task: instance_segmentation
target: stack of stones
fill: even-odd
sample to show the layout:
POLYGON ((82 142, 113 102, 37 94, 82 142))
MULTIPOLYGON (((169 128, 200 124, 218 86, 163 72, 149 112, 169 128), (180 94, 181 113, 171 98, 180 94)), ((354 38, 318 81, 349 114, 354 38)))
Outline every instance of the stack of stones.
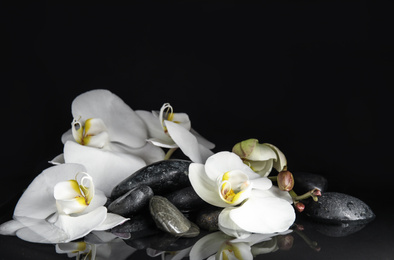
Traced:
POLYGON ((120 236, 133 239, 155 235, 164 233, 167 238, 171 237, 175 238, 189 238, 198 237, 201 229, 208 231, 213 231, 218 230, 218 223, 217 219, 221 209, 210 205, 201 199, 195 192, 190 183, 188 176, 188 169, 191 162, 184 160, 173 159, 156 162, 139 170, 118 184, 113 190, 107 204, 108 211, 131 219, 123 224, 112 229, 112 232, 120 236))
MULTIPOLYGON (((188 171, 191 161, 172 159, 157 162, 140 169, 117 185, 113 190, 107 204, 108 211, 129 218, 125 223, 112 229, 113 233, 128 239, 127 243, 136 248, 141 249, 145 248, 152 244, 158 245, 162 244, 164 250, 178 250, 179 246, 175 242, 179 243, 179 239, 188 245, 194 243, 201 235, 201 231, 209 232, 218 230, 218 217, 222 209, 208 204, 197 195, 191 185, 188 176, 188 171), (168 249, 168 245, 175 243, 175 248, 168 249), (191 240, 185 238, 196 238, 191 240)), ((364 225, 374 219, 375 216, 370 207, 360 200, 347 194, 332 192, 327 192, 327 180, 322 176, 316 174, 299 172, 294 174, 295 182, 294 190, 300 195, 315 188, 322 190, 322 195, 316 203, 312 200, 305 201, 306 209, 302 214, 320 223, 340 225, 342 234, 348 233, 343 231, 343 226, 348 226, 352 223, 364 225)), ((334 232, 338 236, 338 231, 334 232)))

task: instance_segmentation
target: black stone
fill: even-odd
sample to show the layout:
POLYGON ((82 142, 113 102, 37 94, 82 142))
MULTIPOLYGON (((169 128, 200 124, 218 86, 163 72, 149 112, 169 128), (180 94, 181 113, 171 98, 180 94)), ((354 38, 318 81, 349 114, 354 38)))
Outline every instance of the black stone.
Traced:
POLYGON ((175 191, 165 196, 166 198, 182 212, 190 212, 199 210, 204 207, 210 205, 207 203, 199 197, 195 191, 192 186, 190 186, 177 191, 175 191))
POLYGON ((150 200, 154 194, 152 190, 149 186, 145 185, 140 185, 135 187, 112 202, 108 207, 108 211, 114 213, 121 215, 126 217, 134 215, 142 210, 148 206, 150 200))
POLYGON ((144 167, 125 179, 112 190, 111 198, 117 198, 135 187, 142 184, 150 186, 155 194, 162 195, 191 185, 188 176, 188 169, 191 162, 184 160, 163 160, 144 167))
POLYGON ((325 192, 319 197, 317 202, 312 201, 307 204, 305 208, 304 213, 308 216, 318 221, 326 223, 345 223, 356 222, 359 224, 364 223, 368 223, 374 219, 375 215, 369 206, 359 199, 349 195, 341 193, 333 192, 325 192))
POLYGON ((163 233, 152 236, 150 238, 151 245, 149 247, 156 250, 165 251, 179 251, 184 249, 189 248, 194 245, 197 241, 207 234, 208 233, 202 232, 197 236, 191 238, 187 237, 177 237, 165 232, 163 232, 163 233))
POLYGON ((189 235, 188 232, 192 225, 190 221, 170 202, 164 197, 160 196, 153 196, 150 201, 149 207, 152 217, 156 224, 158 228, 175 236, 181 236, 185 234, 189 235))
POLYGON ((219 230, 218 223, 218 219, 219 215, 223 209, 218 207, 213 206, 209 206, 209 207, 202 209, 197 215, 196 220, 195 220, 197 225, 202 229, 209 231, 215 231, 219 230))
POLYGON ((126 222, 111 229, 112 234, 113 233, 134 233, 136 232, 147 231, 149 234, 152 229, 156 229, 155 223, 149 214, 140 214, 130 218, 130 220, 126 221, 126 222))
POLYGON ((327 190, 328 184, 327 179, 324 177, 320 175, 311 173, 303 172, 294 172, 293 175, 295 183, 293 190, 299 195, 303 194, 315 188, 317 188, 323 192, 327 190))

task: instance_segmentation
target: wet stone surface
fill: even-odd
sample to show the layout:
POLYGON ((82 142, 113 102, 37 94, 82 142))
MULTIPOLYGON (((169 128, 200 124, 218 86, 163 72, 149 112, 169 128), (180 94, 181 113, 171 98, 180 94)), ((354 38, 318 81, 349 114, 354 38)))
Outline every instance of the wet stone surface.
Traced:
POLYGON ((114 213, 121 215, 126 217, 131 216, 139 212, 149 205, 149 200, 153 197, 154 193, 150 187, 146 185, 140 185, 133 188, 129 191, 115 200, 111 202, 111 203, 108 207, 108 211, 114 213))
POLYGON ((150 201, 149 206, 150 212, 155 223, 158 228, 175 236, 186 236, 191 237, 197 235, 195 228, 191 230, 192 224, 169 200, 164 197, 160 196, 153 196, 150 201))
POLYGON ((112 190, 111 197, 112 199, 117 198, 137 186, 142 184, 151 187, 155 195, 161 195, 181 189, 191 185, 188 176, 188 169, 191 162, 190 161, 173 159, 174 160, 166 160, 157 162, 142 168, 121 182, 112 190))
POLYGON ((200 210, 202 208, 208 205, 207 203, 200 198, 194 190, 192 186, 190 186, 171 193, 165 196, 171 203, 177 207, 180 211, 184 212, 188 212, 200 210))
POLYGON ((296 193, 300 195, 305 193, 315 188, 317 188, 323 192, 327 190, 328 184, 327 179, 324 177, 320 175, 306 172, 294 172, 293 175, 295 183, 294 190, 296 193))
POLYGON ((321 197, 319 197, 317 202, 312 201, 307 204, 304 213, 308 216, 318 221, 326 223, 334 223, 334 224, 355 222, 360 223, 368 223, 374 219, 375 215, 369 206, 359 199, 349 195, 341 193, 333 192, 324 192, 321 197))

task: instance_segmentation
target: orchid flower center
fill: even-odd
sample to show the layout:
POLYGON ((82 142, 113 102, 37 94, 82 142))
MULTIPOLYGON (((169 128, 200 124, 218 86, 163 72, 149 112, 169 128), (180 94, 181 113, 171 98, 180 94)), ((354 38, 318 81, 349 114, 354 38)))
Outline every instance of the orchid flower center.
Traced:
POLYGON ((165 120, 176 122, 174 123, 180 123, 176 121, 173 121, 174 119, 174 114, 172 106, 168 103, 166 103, 161 107, 159 115, 159 119, 161 123, 161 125, 165 133, 168 134, 168 132, 167 128, 164 123, 165 120))
POLYGON ((72 121, 72 134, 76 142, 80 144, 98 148, 108 148, 109 138, 108 132, 106 127, 103 121, 99 118, 91 118, 86 120, 83 125, 79 118, 72 121))
POLYGON ((251 184, 247 175, 241 171, 237 170, 233 170, 225 173, 218 179, 219 185, 218 184, 219 192, 220 196, 223 201, 229 204, 235 204, 235 205, 240 203, 245 199, 249 197, 251 189, 251 184))
POLYGON ((95 191, 92 177, 89 174, 82 172, 76 174, 76 176, 74 180, 65 181, 57 183, 54 188, 54 196, 56 200, 57 209, 59 213, 69 214, 82 212, 89 205, 92 200, 94 196, 95 191))

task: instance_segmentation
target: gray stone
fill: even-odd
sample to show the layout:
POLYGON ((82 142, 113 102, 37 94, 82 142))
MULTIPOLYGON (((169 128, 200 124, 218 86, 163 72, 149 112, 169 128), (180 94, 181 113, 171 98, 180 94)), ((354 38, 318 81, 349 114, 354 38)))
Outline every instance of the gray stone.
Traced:
POLYGON ((115 200, 111 202, 111 203, 108 207, 108 211, 114 213, 121 215, 126 217, 131 216, 139 212, 148 206, 150 200, 154 194, 152 190, 149 186, 145 185, 140 185, 133 188, 129 191, 115 200))
POLYGON ((185 213, 199 210, 209 204, 207 203, 199 197, 192 186, 191 186, 175 191, 165 196, 171 203, 177 207, 180 211, 185 213))
POLYGON ((213 206, 209 206, 209 207, 203 209, 199 212, 198 213, 195 220, 197 225, 202 229, 210 231, 215 231, 219 230, 218 223, 218 217, 221 212, 224 209, 217 207, 213 206))
POLYGON ((341 193, 333 192, 324 192, 321 197, 319 197, 317 202, 312 201, 307 204, 304 211, 306 215, 318 221, 328 223, 351 223, 349 222, 368 223, 374 219, 375 215, 369 206, 359 199, 349 195, 341 193))
POLYGON ((295 183, 293 190, 299 195, 303 194, 315 188, 317 188, 323 192, 327 190, 328 183, 326 178, 320 175, 306 172, 294 172, 293 175, 295 183))
POLYGON ((136 186, 143 184, 151 187, 155 195, 161 195, 181 189, 191 185, 188 176, 188 169, 191 162, 184 160, 175 160, 164 160, 149 165, 142 168, 118 184, 112 191, 111 198, 116 198, 124 194, 136 186))
POLYGON ((190 221, 170 202, 165 197, 159 196, 153 196, 150 201, 149 208, 150 208, 150 212, 158 228, 171 234, 175 236, 179 236, 188 235, 187 233, 192 225, 190 221))

